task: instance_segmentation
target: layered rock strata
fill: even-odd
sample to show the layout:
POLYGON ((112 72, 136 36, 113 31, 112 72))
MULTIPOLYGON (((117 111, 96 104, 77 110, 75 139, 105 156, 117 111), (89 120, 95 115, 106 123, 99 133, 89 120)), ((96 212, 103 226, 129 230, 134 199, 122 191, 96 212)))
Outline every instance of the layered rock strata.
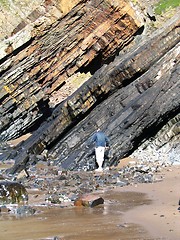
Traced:
POLYGON ((27 26, 7 40, 1 44, 0 57, 0 72, 1 76, 0 91, 0 111, 1 115, 0 120, 0 138, 3 140, 8 140, 19 136, 37 126, 46 118, 51 114, 52 110, 49 104, 49 100, 54 92, 62 95, 61 87, 65 85, 69 78, 78 72, 89 72, 93 73, 103 64, 109 62, 116 54, 120 50, 132 40, 134 36, 144 23, 141 17, 139 17, 128 2, 122 1, 116 6, 107 1, 98 0, 94 1, 82 1, 71 10, 68 14, 49 25, 43 25, 27 26))
POLYGON ((166 23, 163 29, 154 33, 148 41, 141 42, 136 49, 132 49, 125 55, 117 57, 113 63, 104 66, 98 71, 69 98, 57 107, 48 121, 41 126, 35 134, 19 147, 15 166, 9 171, 13 173, 24 168, 31 155, 40 153, 46 148, 51 149, 50 153, 62 167, 70 169, 93 169, 95 165, 94 157, 92 155, 93 147, 86 149, 89 138, 98 126, 105 130, 110 139, 112 147, 112 155, 108 165, 118 164, 119 159, 129 154, 140 144, 142 140, 150 135, 172 117, 174 117, 179 111, 180 102, 179 91, 179 18, 177 14, 170 22, 166 23))

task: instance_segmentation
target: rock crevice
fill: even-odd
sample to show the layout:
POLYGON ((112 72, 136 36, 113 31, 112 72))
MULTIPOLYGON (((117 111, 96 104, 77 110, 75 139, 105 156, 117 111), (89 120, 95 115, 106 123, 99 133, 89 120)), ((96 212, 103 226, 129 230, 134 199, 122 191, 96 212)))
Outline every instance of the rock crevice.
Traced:
POLYGON ((29 131, 33 131, 32 136, 18 146, 10 153, 9 158, 15 159, 15 164, 8 172, 13 173, 21 170, 34 161, 34 156, 48 150, 49 158, 56 160, 56 163, 65 168, 78 170, 84 168, 91 170, 95 168, 92 145, 88 150, 86 146, 89 138, 98 127, 102 128, 110 137, 112 148, 108 165, 116 165, 120 158, 127 156, 140 145, 143 140, 162 127, 164 123, 178 114, 180 101, 179 94, 179 14, 176 15, 160 29, 147 36, 143 31, 145 27, 145 16, 142 10, 135 10, 129 1, 121 1, 116 5, 111 1, 88 1, 84 0, 75 5, 70 12, 47 25, 32 26, 24 28, 7 41, 2 43, 0 53, 1 58, 0 67, 1 78, 0 87, 0 139, 4 141, 15 138, 29 131), (69 86, 68 94, 64 94, 64 88, 69 86), (26 36, 25 40, 21 36, 26 36), (70 83, 75 86, 70 87, 70 83))

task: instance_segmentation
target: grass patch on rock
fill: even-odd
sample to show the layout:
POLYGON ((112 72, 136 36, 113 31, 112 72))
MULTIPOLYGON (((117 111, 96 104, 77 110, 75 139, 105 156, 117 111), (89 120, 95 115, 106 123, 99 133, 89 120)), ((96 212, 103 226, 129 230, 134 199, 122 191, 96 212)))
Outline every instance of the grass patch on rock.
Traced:
POLYGON ((155 6, 155 13, 158 15, 160 15, 169 10, 177 7, 180 6, 180 0, 160 0, 155 6))

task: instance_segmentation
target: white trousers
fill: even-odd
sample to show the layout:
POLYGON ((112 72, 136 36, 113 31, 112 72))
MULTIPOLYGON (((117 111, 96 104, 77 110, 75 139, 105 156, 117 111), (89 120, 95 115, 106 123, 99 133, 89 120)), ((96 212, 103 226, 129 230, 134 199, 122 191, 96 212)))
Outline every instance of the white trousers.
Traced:
POLYGON ((95 148, 96 161, 98 165, 98 169, 99 167, 101 170, 104 161, 104 157, 105 147, 99 147, 95 148))

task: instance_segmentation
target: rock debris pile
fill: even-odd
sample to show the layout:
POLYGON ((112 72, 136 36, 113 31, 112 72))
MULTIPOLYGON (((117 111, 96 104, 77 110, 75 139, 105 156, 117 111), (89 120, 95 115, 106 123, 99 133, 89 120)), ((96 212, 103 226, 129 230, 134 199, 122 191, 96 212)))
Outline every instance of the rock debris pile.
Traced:
MULTIPOLYGON (((94 171, 68 171, 52 165, 48 162, 43 161, 39 161, 38 164, 30 166, 28 170, 29 175, 28 177, 24 171, 13 178, 18 183, 23 184, 33 199, 39 198, 38 196, 43 194, 43 200, 39 201, 38 205, 45 207, 45 206, 52 207, 72 207, 81 205, 87 207, 93 207, 103 203, 105 201, 101 197, 101 193, 115 188, 130 185, 136 185, 140 183, 151 183, 164 180, 161 174, 161 170, 165 167, 171 166, 162 161, 149 161, 145 160, 139 161, 129 157, 129 164, 123 167, 118 166, 109 169, 107 168, 101 173, 97 173, 94 171), (34 193, 32 193, 34 188, 34 193)), ((18 208, 20 210, 11 210, 16 214, 27 215, 28 208, 22 210, 18 208)), ((5 174, 4 170, 1 170, 1 177, 9 181, 10 179, 5 174)), ((29 205, 30 215, 33 211, 29 205)), ((120 163, 126 161, 126 159, 122 159, 120 163)))

